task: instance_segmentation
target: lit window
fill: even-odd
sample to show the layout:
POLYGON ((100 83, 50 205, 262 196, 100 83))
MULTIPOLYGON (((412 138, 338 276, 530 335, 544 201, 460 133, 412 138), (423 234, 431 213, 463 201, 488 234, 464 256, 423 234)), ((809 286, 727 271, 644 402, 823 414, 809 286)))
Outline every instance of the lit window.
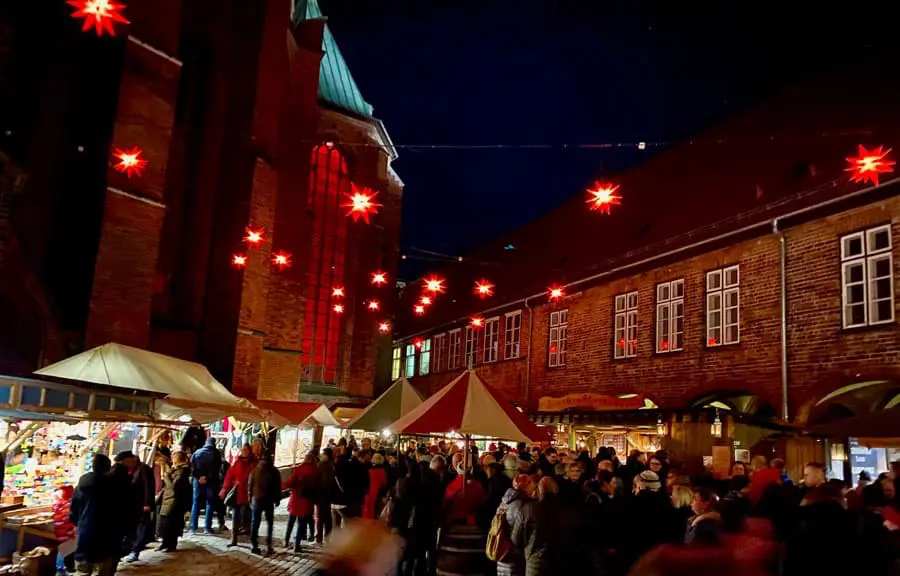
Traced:
POLYGON ((477 333, 471 326, 467 326, 465 330, 465 366, 468 367, 475 365, 477 362, 477 333))
POLYGON ((735 265, 706 273, 706 343, 708 347, 713 347, 740 343, 740 281, 739 266, 735 265))
POLYGON ((419 373, 421 375, 426 375, 430 372, 431 349, 432 343, 431 339, 425 339, 422 344, 420 350, 419 373))
POLYGON ((505 339, 505 359, 519 358, 520 354, 521 322, 521 311, 517 311, 506 314, 505 339))
POLYGON ((434 336, 433 352, 434 356, 431 368, 432 373, 440 371, 442 364, 446 364, 447 352, 447 339, 446 334, 441 334, 434 336))
POLYGON ((548 362, 548 367, 557 367, 564 366, 566 362, 567 333, 568 321, 568 310, 563 310, 550 313, 549 347, 548 362))
POLYGON ((841 237, 842 287, 842 328, 851 328, 889 323, 894 321, 894 299, 892 249, 890 225, 884 225, 861 232, 841 237))
POLYGON ((628 293, 615 296, 614 301, 615 312, 614 319, 614 341, 613 346, 615 359, 636 357, 637 341, 638 299, 638 292, 634 291, 628 293))
POLYGON ((460 355, 461 351, 461 333, 460 329, 456 329, 449 332, 449 346, 448 369, 452 370, 460 368, 461 359, 460 355))
POLYGON ((664 353, 683 350, 684 312, 684 280, 681 279, 658 284, 656 288, 656 328, 655 347, 657 353, 664 353))
POLYGON ((499 355, 499 318, 497 317, 486 320, 485 325, 484 350, 484 362, 497 362, 499 355))
POLYGON ((405 374, 406 378, 412 378, 415 373, 415 346, 409 343, 406 347, 405 364, 406 362, 405 370, 405 374))
POLYGON ((392 382, 400 378, 401 367, 402 361, 402 351, 400 346, 398 346, 393 348, 392 353, 392 361, 391 376, 392 382))

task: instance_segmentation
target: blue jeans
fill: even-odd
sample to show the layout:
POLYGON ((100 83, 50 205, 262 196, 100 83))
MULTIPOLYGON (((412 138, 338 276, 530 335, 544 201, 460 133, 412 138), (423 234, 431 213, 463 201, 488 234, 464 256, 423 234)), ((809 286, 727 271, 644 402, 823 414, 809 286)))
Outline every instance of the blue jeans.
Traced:
POLYGON ((250 510, 249 505, 244 504, 234 506, 232 520, 232 543, 237 545, 239 532, 243 525, 246 519, 250 514, 250 510))
POLYGON ((264 515, 267 525, 267 548, 273 549, 273 535, 274 503, 269 503, 254 501, 251 504, 251 543, 254 548, 258 548, 259 540, 259 532, 262 520, 264 515))
POLYGON ((208 483, 204 485, 199 484, 198 478, 192 479, 193 487, 193 501, 190 520, 190 530, 195 532, 198 528, 198 519, 200 507, 205 503, 205 522, 204 527, 206 531, 212 531, 212 520, 216 509, 218 498, 218 487, 212 484, 208 483))

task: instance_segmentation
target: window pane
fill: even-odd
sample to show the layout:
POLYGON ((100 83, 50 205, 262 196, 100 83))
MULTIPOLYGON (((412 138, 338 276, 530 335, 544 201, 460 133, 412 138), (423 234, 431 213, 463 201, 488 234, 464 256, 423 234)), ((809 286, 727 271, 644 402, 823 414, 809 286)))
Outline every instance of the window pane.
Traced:
POLYGON ((684 280, 677 280, 672 283, 672 298, 679 298, 683 297, 684 293, 684 280))
POLYGON ((722 273, 719 269, 718 271, 711 272, 707 274, 707 291, 712 290, 721 289, 722 273))
POLYGON ((883 227, 868 231, 867 248, 869 253, 889 249, 891 245, 890 229, 887 227, 883 227))
POLYGON ((894 304, 892 300, 885 299, 876 302, 873 307, 872 316, 872 322, 888 322, 892 320, 893 314, 894 304))
POLYGON ((866 321, 865 310, 865 306, 862 302, 857 304, 852 304, 845 306, 845 326, 856 326, 865 325, 866 321))
POLYGON ((856 284, 847 287, 845 294, 846 294, 846 302, 849 306, 849 304, 863 303, 865 290, 863 284, 856 284))
POLYGON ((861 233, 842 238, 842 258, 846 258, 863 255, 863 239, 861 233))
POLYGON ((615 311, 618 312, 624 311, 626 308, 626 299, 625 295, 619 295, 615 297, 615 311))
POLYGON ((638 296, 637 292, 632 292, 627 295, 627 307, 629 310, 637 308, 638 302, 638 296))
POLYGON ((725 269, 724 274, 724 287, 733 287, 739 285, 739 268, 735 266, 725 269))
POLYGON ((863 264, 861 263, 849 265, 847 268, 847 277, 846 281, 849 283, 857 283, 863 281, 863 264))
POLYGON ((657 301, 661 301, 660 302, 668 300, 670 297, 670 287, 668 283, 664 284, 657 285, 657 301))
POLYGON ((559 312, 552 312, 550 316, 550 326, 554 326, 558 325, 559 321, 559 312))
POLYGON ((731 325, 726 328, 725 339, 725 343, 735 343, 739 341, 739 327, 736 325, 731 325))

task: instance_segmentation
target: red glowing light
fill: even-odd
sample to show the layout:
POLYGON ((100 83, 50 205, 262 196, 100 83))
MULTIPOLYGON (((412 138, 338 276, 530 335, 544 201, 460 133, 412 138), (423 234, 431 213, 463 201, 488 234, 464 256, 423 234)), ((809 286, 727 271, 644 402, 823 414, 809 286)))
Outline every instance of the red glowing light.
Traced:
POLYGON ((77 9, 71 16, 76 19, 81 18, 85 19, 81 31, 89 31, 93 26, 98 36, 102 36, 104 32, 115 37, 114 22, 127 24, 130 22, 120 13, 126 5, 116 3, 111 0, 68 0, 68 4, 77 9))
POLYGON ((368 302, 367 306, 370 311, 375 311, 379 310, 380 306, 379 302, 376 300, 372 300, 368 302))
POLYGON ((387 274, 379 271, 372 274, 371 283, 375 285, 383 285, 387 283, 387 274))
POLYGON ((482 280, 475 283, 475 294, 479 295, 482 299, 493 295, 494 285, 490 283, 486 280, 482 280))
POLYGON ((242 268, 246 266, 247 262, 247 257, 242 254, 235 254, 232 259, 232 263, 235 267, 242 268))
POLYGON ((388 321, 384 321, 379 323, 378 328, 379 332, 383 334, 388 334, 391 330, 391 325, 388 321))
POLYGON ((433 301, 431 297, 427 296, 422 296, 419 303, 425 306, 431 305, 433 301))
POLYGON ((479 328, 483 326, 484 324, 484 319, 480 317, 473 317, 472 319, 471 317, 470 325, 474 328, 479 328))
POLYGON ((338 314, 342 314, 344 311, 344 306, 341 304, 335 304, 333 307, 333 311, 338 314))
POLYGON ((416 339, 414 342, 414 346, 418 349, 422 348, 423 344, 423 341, 420 339, 416 339))
POLYGON ((281 270, 282 270, 291 266, 291 255, 283 251, 279 251, 273 255, 273 264, 277 266, 281 270))
POLYGON ((444 280, 436 277, 425 278, 425 289, 430 292, 435 293, 440 293, 444 291, 444 280))
POLYGON ((334 287, 332 291, 332 297, 339 298, 344 297, 345 293, 344 288, 342 287, 334 287))
POLYGON ((113 155, 119 162, 114 165, 114 169, 121 173, 124 173, 129 179, 133 176, 140 176, 148 163, 146 159, 141 158, 142 151, 139 147, 134 147, 129 150, 116 149, 113 155))
POLYGON ((550 300, 558 300, 564 296, 564 289, 561 287, 548 287, 549 295, 550 300))
POLYGON ((717 345, 717 341, 715 338, 711 337, 709 337, 707 343, 708 346, 715 346, 717 345))
POLYGON ((370 189, 366 187, 359 187, 355 184, 352 184, 352 194, 344 194, 349 198, 349 202, 342 205, 342 207, 349 208, 347 215, 352 217, 355 222, 362 218, 365 223, 370 223, 369 214, 377 214, 380 204, 374 202, 374 198, 377 196, 378 192, 374 192, 370 189))
POLYGON ((420 304, 421 305, 417 305, 414 307, 414 311, 416 315, 424 315, 425 311, 425 306, 420 304))
POLYGON ((616 193, 620 186, 607 183, 595 182, 594 187, 587 190, 591 196, 586 202, 591 205, 590 209, 601 213, 610 214, 612 205, 620 205, 621 196, 617 195, 616 193))
POLYGON ((872 150, 867 150, 864 146, 858 145, 858 156, 845 158, 851 165, 844 170, 851 173, 850 181, 856 183, 868 181, 876 186, 879 185, 879 174, 893 173, 896 162, 887 159, 888 154, 893 150, 889 149, 885 150, 883 146, 879 146, 872 150))
POLYGON ((259 245, 265 240, 264 235, 264 229, 253 229, 249 226, 245 228, 245 237, 242 239, 247 243, 253 245, 259 245))

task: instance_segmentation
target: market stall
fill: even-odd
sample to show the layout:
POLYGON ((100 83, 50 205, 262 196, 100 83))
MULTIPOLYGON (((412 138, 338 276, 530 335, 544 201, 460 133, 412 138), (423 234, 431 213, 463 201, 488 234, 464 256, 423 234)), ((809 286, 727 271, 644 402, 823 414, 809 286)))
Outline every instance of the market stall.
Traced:
POLYGON ((380 433, 401 417, 420 405, 423 401, 417 390, 412 386, 406 378, 400 378, 383 393, 363 410, 357 417, 343 427, 353 431, 357 430, 380 433))
POLYGON ((338 427, 339 423, 325 404, 257 400, 253 403, 263 414, 266 421, 278 428, 275 446, 275 465, 279 468, 286 468, 298 465, 313 446, 322 441, 321 431, 325 426, 338 427), (316 430, 320 431, 317 439, 316 430))

